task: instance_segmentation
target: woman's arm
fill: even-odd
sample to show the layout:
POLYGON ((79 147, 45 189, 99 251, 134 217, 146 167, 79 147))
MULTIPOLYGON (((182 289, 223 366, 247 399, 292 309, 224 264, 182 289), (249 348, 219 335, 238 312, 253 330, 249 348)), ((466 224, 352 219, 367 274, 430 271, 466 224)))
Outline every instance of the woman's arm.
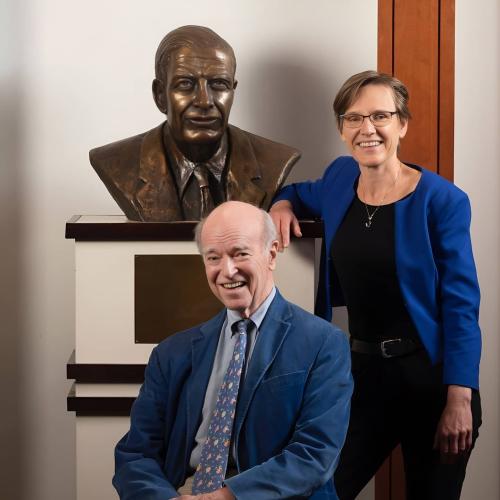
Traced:
POLYGON ((471 214, 469 201, 466 195, 460 191, 454 189, 447 192, 441 200, 443 204, 436 216, 432 227, 431 236, 439 280, 439 297, 442 321, 443 341, 443 381, 447 386, 447 401, 436 430, 434 447, 440 450, 443 460, 450 463, 459 453, 467 452, 471 448, 473 426, 471 406, 472 388, 478 388, 478 377, 481 340, 478 322, 479 306, 479 289, 472 251, 470 235, 470 226, 471 214))

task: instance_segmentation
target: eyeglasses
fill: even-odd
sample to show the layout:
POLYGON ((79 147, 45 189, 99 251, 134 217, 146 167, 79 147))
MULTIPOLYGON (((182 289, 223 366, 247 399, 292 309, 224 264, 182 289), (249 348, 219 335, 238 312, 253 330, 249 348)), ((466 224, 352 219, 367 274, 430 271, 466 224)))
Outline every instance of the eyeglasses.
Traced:
POLYGON ((376 127, 383 127, 388 125, 391 120, 393 115, 398 114, 397 110, 393 112, 385 111, 377 111, 369 115, 363 115, 355 113, 351 113, 340 115, 341 122, 348 128, 360 128, 362 125, 365 118, 369 118, 372 124, 376 127))

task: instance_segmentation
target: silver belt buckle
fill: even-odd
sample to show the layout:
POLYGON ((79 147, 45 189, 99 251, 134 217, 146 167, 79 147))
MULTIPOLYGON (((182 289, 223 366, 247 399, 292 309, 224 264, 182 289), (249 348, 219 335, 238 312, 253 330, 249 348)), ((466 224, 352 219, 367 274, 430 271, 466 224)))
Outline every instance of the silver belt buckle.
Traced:
POLYGON ((394 356, 388 353, 386 349, 388 344, 397 343, 398 343, 402 342, 402 339, 387 339, 389 340, 385 340, 380 343, 382 357, 385 358, 390 358, 394 357, 394 356))

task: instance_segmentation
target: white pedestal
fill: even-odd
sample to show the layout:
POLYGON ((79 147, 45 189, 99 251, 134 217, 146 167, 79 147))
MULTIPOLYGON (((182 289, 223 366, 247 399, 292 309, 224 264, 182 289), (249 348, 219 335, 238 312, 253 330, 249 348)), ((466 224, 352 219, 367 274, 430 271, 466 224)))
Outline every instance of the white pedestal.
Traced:
MULTIPOLYGON (((116 441, 129 429, 128 411, 142 380, 141 374, 154 344, 135 343, 134 330, 134 260, 137 255, 194 255, 198 253, 195 243, 191 239, 194 223, 134 223, 121 216, 75 216, 67 225, 66 236, 75 240, 76 304, 76 346, 74 359, 68 365, 68 377, 75 379, 74 392, 68 399, 68 409, 76 412, 77 468, 77 500, 104 500, 118 498, 111 484, 114 469, 113 452, 116 441)), ((317 223, 303 223, 302 228, 305 237, 294 241, 285 253, 279 255, 275 277, 276 285, 285 298, 312 312, 314 307, 314 287, 315 237, 321 237, 321 225, 317 223)))

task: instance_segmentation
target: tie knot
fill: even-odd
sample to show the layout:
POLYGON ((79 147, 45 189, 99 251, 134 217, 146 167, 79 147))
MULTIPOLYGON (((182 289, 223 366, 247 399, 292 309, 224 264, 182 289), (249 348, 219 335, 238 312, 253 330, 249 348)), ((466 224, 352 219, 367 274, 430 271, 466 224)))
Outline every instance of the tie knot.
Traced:
POLYGON ((203 187, 208 187, 209 185, 208 177, 209 171, 207 167, 205 165, 201 164, 197 164, 194 170, 193 169, 193 173, 197 180, 200 188, 203 187))
POLYGON ((248 319, 242 319, 232 324, 231 328, 233 333, 246 334, 247 334, 254 324, 252 320, 248 319))

